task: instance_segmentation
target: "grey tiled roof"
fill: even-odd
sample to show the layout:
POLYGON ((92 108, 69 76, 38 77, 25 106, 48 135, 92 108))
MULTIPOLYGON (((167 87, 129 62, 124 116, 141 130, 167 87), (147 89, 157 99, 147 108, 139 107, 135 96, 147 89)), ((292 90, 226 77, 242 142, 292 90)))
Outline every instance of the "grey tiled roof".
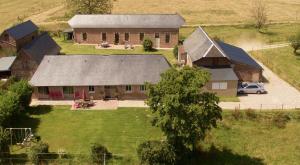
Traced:
POLYGON ((242 49, 238 47, 232 45, 219 41, 218 40, 218 44, 225 53, 226 51, 226 55, 229 56, 230 59, 237 62, 246 64, 253 67, 258 69, 262 69, 262 67, 248 54, 242 49))
POLYGON ((12 65, 16 58, 16 56, 12 56, 10 57, 4 57, 0 58, 0 71, 10 71, 10 69, 12 65))
POLYGON ((160 74, 166 71, 170 66, 166 59, 160 55, 62 55, 60 56, 45 56, 32 78, 29 82, 34 86, 91 86, 114 85, 140 85, 146 82, 153 83, 157 83, 160 79, 160 74))
POLYGON ((234 80, 238 80, 238 78, 236 74, 235 73, 232 68, 221 68, 219 69, 206 69, 210 74, 211 72, 211 80, 214 81, 223 81, 234 80))
POLYGON ((38 30, 38 28, 33 22, 29 20, 30 21, 27 21, 23 23, 17 25, 5 30, 10 36, 17 40, 24 37, 29 34, 33 32, 38 30))
POLYGON ((211 49, 213 47, 217 48, 220 53, 225 57, 227 57, 226 55, 220 48, 206 33, 201 27, 199 27, 183 42, 184 49, 188 54, 191 58, 192 62, 196 61, 204 57, 211 49))
POLYGON ((178 28, 182 26, 185 22, 185 21, 180 15, 176 14, 133 14, 129 15, 75 15, 72 19, 68 21, 69 25, 73 28, 178 28))
POLYGON ((44 56, 47 55, 59 54, 61 48, 57 45, 57 43, 46 33, 44 33, 30 43, 26 45, 22 48, 23 51, 30 55, 39 63, 40 63, 44 56))

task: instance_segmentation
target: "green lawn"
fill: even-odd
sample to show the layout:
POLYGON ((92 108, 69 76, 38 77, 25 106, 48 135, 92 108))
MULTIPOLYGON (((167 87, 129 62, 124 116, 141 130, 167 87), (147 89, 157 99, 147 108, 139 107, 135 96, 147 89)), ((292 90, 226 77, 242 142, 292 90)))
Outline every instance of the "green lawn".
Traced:
MULTIPOLYGON (((36 134, 40 135, 43 141, 49 143, 51 151, 56 152, 60 149, 64 149, 67 153, 80 153, 87 154, 91 143, 98 142, 106 146, 115 154, 121 155, 130 164, 137 164, 136 149, 137 145, 143 141, 153 139, 160 140, 164 139, 161 131, 157 127, 152 127, 150 123, 151 117, 149 110, 140 108, 124 108, 113 111, 71 111, 69 106, 44 107, 33 108, 33 113, 30 118, 26 118, 18 122, 20 127, 30 127, 34 128, 36 134)), ((218 128, 213 130, 209 135, 203 148, 205 152, 197 157, 207 164, 218 164, 223 161, 226 164, 260 164, 264 163, 269 164, 297 164, 300 160, 300 112, 288 112, 293 119, 290 121, 285 129, 280 129, 273 126, 268 119, 273 116, 275 112, 258 113, 267 117, 261 117, 254 121, 247 119, 243 119, 236 122, 231 115, 232 111, 225 111, 223 114, 223 121, 218 124, 218 128), (208 150, 212 144, 217 148, 208 150)))
POLYGON ((145 52, 142 47, 136 47, 132 50, 128 50, 120 49, 122 50, 103 49, 95 49, 95 46, 87 45, 81 45, 75 44, 71 41, 64 41, 64 38, 54 37, 55 41, 62 47, 62 51, 60 52, 67 54, 112 54, 160 54, 164 55, 171 64, 173 64, 177 61, 173 54, 173 50, 172 49, 168 50, 159 50, 151 52, 145 52))
MULTIPOLYGON (((252 26, 247 25, 231 26, 208 26, 204 27, 204 28, 208 34, 212 37, 218 36, 217 37, 226 42, 239 45, 239 44, 243 44, 249 42, 268 43, 266 44, 277 42, 286 42, 290 36, 295 34, 300 28, 300 24, 273 24, 268 26, 268 27, 263 33, 258 31, 252 26)), ((191 34, 193 32, 195 28, 191 28, 189 27, 187 28, 181 28, 180 31, 181 38, 185 38, 191 34)))
POLYGON ((271 49, 267 50, 257 51, 251 53, 253 57, 254 57, 260 61, 278 75, 283 79, 285 80, 295 87, 299 90, 300 90, 300 55, 296 55, 293 53, 293 49, 290 47, 285 47, 283 48, 271 49))

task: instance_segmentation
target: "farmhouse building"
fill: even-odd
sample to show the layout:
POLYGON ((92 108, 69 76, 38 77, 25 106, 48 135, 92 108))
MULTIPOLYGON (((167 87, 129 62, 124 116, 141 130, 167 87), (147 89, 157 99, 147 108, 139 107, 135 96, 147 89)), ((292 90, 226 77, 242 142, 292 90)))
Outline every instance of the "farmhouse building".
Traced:
POLYGON ((147 38, 151 39, 153 43, 155 48, 171 48, 178 44, 179 36, 179 28, 186 22, 180 15, 176 14, 153 14, 151 15, 133 14, 131 15, 76 15, 68 22, 71 27, 74 31, 74 42, 82 44, 100 44, 106 42, 110 44, 117 44, 123 45, 127 44, 134 45, 141 45, 146 37, 147 38))
POLYGON ((12 75, 18 77, 16 78, 21 78, 30 79, 36 70, 40 63, 44 57, 45 56, 49 54, 59 54, 61 49, 56 43, 47 33, 43 33, 28 44, 22 47, 17 56, 11 68, 11 73, 12 75))
POLYGON ((186 65, 202 67, 204 68, 208 68, 208 71, 212 73, 212 78, 211 82, 206 85, 206 89, 213 91, 220 95, 236 95, 238 81, 257 82, 262 81, 262 67, 243 50, 242 49, 229 44, 227 44, 221 41, 215 41, 211 39, 201 27, 199 27, 184 41, 183 46, 179 47, 179 52, 178 61, 186 65))
POLYGON ((15 56, 10 56, 12 57, 4 57, 0 58, 0 79, 6 79, 10 77, 11 75, 11 67, 16 58, 15 56))
POLYGON ((29 20, 25 22, 12 27, 8 29, 4 30, 0 36, 0 48, 14 51, 15 52, 19 51, 23 46, 29 43, 33 40, 38 36, 38 28, 34 23, 29 20))
POLYGON ((30 81, 30 83, 34 88, 33 98, 41 99, 64 100, 72 100, 78 98, 82 98, 83 94, 87 98, 91 98, 99 100, 104 99, 146 99, 145 90, 146 90, 145 83, 146 82, 154 84, 160 80, 160 74, 170 68, 170 65, 164 57, 160 55, 79 55, 57 56, 53 56, 45 56, 37 70, 30 81))

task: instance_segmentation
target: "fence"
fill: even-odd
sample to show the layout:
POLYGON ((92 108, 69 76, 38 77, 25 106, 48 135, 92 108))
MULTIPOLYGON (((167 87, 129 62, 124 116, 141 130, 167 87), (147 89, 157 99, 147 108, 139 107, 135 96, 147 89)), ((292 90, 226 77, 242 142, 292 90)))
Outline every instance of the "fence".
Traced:
MULTIPOLYGON (((69 154, 63 153, 65 154, 59 153, 41 153, 39 154, 38 155, 38 160, 34 163, 38 164, 68 164, 68 165, 72 164, 76 165, 87 164, 95 164, 89 154, 69 154)), ((129 164, 138 164, 138 159, 130 156, 128 155, 116 154, 112 154, 110 158, 106 155, 100 155, 96 164, 107 165, 129 164)), ((13 155, 8 155, 3 158, 0 158, 0 164, 14 165, 15 164, 29 164, 33 163, 30 159, 29 159, 27 154, 11 154, 13 155)))
POLYGON ((259 104, 245 103, 241 103, 237 102, 235 103, 229 102, 231 103, 225 102, 221 102, 219 105, 224 109, 233 110, 237 109, 242 110, 248 109, 261 110, 299 110, 300 112, 300 101, 299 103, 289 104, 259 104))

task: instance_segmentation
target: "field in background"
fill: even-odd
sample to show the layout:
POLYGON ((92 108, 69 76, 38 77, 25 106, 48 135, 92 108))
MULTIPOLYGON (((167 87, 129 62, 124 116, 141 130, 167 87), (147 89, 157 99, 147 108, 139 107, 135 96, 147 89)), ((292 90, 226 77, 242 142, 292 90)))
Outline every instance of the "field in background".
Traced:
POLYGON ((285 48, 280 48, 267 50, 257 51, 251 53, 253 57, 254 57, 260 61, 269 68, 280 77, 291 84, 293 86, 300 90, 300 55, 296 55, 293 53, 293 49, 290 47, 283 47, 285 48))
MULTIPOLYGON (((248 23, 252 22, 250 11, 251 2, 248 0, 221 0, 223 1, 215 0, 174 0, 170 1, 154 0, 149 1, 147 0, 114 0, 114 6, 113 13, 180 13, 186 20, 188 24, 221 24, 244 23, 248 23)), ((0 30, 1 30, 17 22, 17 17, 20 17, 33 20, 38 24, 55 24, 58 22, 68 20, 65 17, 66 7, 64 7, 65 0, 19 0, 1 0, 0 7, 0 30)), ((298 0, 266 0, 268 5, 269 13, 268 11, 269 18, 271 22, 299 22, 300 18, 300 11, 299 13, 300 3, 298 0)))
MULTIPOLYGON (((69 106, 57 106, 53 107, 47 106, 33 108, 30 117, 18 121, 21 127, 30 127, 34 129, 34 133, 41 136, 42 140, 50 144, 50 151, 56 152, 60 149, 72 154, 77 153, 88 154, 90 145, 96 142, 104 144, 109 150, 118 155, 122 155, 122 159, 128 160, 127 164, 137 164, 136 147, 142 142, 146 140, 164 140, 163 135, 159 128, 153 127, 150 123, 152 116, 149 110, 140 108, 122 108, 117 110, 107 111, 71 111, 69 106)), ((202 149, 206 154, 196 156, 201 162, 205 161, 205 164, 218 164, 223 161, 226 164, 283 164, 287 165, 292 164, 297 164, 300 160, 300 146, 299 142, 300 138, 300 112, 286 111, 292 119, 287 125, 285 129, 280 129, 274 126, 270 120, 278 112, 256 112, 256 115, 251 115, 251 118, 243 113, 239 120, 235 120, 232 115, 232 111, 223 111, 223 121, 218 123, 218 128, 214 129, 208 136, 202 149), (213 143, 216 148, 208 150, 213 143)), ((23 151, 17 151, 19 154, 23 151)))

